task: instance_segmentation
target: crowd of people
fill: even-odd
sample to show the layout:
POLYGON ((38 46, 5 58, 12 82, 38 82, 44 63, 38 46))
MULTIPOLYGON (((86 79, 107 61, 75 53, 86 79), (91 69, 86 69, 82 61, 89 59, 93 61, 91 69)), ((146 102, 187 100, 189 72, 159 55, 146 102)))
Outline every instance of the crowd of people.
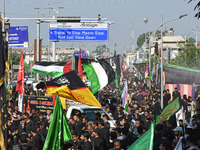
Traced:
MULTIPOLYGON (((126 150, 149 129, 152 122, 155 122, 155 117, 162 112, 161 105, 161 90, 157 87, 152 87, 150 90, 137 75, 130 71, 126 71, 123 76, 120 83, 119 88, 114 88, 108 86, 98 92, 97 98, 101 104, 103 109, 115 120, 115 128, 111 128, 108 120, 108 116, 104 114, 103 116, 99 113, 95 113, 95 120, 89 120, 86 114, 78 112, 69 118, 68 123, 74 140, 65 141, 62 145, 63 150, 69 149, 90 150, 126 150), (128 86, 128 108, 126 112, 122 105, 121 92, 127 80, 128 86)), ((179 119, 173 114, 168 121, 161 122, 155 126, 153 149, 156 150, 168 150, 175 149, 177 144, 181 144, 183 150, 195 150, 200 149, 200 92, 195 101, 192 101, 190 96, 180 94, 176 87, 171 95, 169 90, 163 91, 163 105, 165 107, 179 96, 181 108, 183 107, 183 119, 179 119)), ((22 114, 18 110, 18 97, 15 91, 13 91, 14 95, 12 97, 10 106, 8 110, 9 115, 8 124, 8 128, 7 149, 10 150, 14 149, 27 150, 41 150, 45 141, 52 115, 52 111, 48 110, 45 112, 38 112, 34 109, 32 109, 30 114, 26 112, 22 114)), ((34 91, 31 86, 28 86, 26 90, 26 95, 36 95, 40 93, 34 91)))

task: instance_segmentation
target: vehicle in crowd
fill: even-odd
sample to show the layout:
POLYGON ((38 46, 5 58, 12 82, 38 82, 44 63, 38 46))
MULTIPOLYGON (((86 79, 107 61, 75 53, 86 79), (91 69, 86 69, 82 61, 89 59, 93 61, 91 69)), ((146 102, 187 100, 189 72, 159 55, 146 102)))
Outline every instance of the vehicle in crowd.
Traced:
POLYGON ((99 112, 101 114, 101 118, 104 116, 102 115, 107 115, 108 119, 108 121, 110 124, 110 128, 111 130, 117 127, 114 125, 116 121, 117 120, 112 119, 114 118, 110 116, 103 108, 94 106, 90 106, 82 104, 74 104, 72 105, 68 105, 67 112, 66 116, 67 118, 68 119, 74 115, 78 112, 83 113, 85 113, 89 120, 90 121, 94 121, 95 119, 95 113, 99 112))

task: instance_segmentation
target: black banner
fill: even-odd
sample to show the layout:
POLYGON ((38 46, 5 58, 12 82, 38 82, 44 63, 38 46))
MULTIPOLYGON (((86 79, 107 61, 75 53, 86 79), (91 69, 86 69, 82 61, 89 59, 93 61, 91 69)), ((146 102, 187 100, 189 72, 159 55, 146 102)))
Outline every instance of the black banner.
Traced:
POLYGON ((26 112, 30 113, 32 109, 36 109, 34 110, 41 112, 46 112, 46 110, 53 110, 53 101, 52 97, 36 96, 27 95, 23 95, 23 106, 22 104, 23 109, 23 113, 26 112))
MULTIPOLYGON (((0 139, 2 136, 1 134, 3 133, 4 140, 6 149, 7 147, 7 123, 8 119, 7 106, 6 95, 6 91, 4 83, 2 83, 4 84, 0 86, 0 114, 1 112, 0 117, 1 115, 0 120, 0 139)), ((0 148, 1 150, 1 146, 0 144, 0 148)))
POLYGON ((172 65, 166 64, 165 63, 163 69, 165 73, 165 80, 166 84, 194 84, 194 83, 199 85, 200 83, 200 70, 197 70, 183 67, 179 66, 172 65))

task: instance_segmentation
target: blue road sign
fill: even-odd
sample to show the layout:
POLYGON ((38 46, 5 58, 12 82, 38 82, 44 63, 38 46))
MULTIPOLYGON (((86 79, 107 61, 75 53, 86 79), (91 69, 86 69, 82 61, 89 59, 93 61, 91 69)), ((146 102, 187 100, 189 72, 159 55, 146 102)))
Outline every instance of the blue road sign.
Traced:
POLYGON ((9 43, 9 47, 28 47, 28 27, 26 26, 18 26, 16 27, 10 27, 10 29, 8 31, 9 43))
POLYGON ((108 41, 108 29, 96 29, 98 28, 90 29, 77 29, 68 28, 64 29, 50 29, 50 40, 57 41, 108 41))

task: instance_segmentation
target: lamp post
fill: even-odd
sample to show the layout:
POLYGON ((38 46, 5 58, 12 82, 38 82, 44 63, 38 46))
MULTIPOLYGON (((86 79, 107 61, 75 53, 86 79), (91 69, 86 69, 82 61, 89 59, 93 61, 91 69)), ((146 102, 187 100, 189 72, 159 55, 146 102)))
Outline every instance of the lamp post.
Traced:
POLYGON ((169 22, 180 19, 188 15, 186 14, 184 15, 182 15, 178 17, 167 21, 163 23, 163 16, 161 16, 161 107, 163 110, 163 25, 169 22))
MULTIPOLYGON (((49 3, 48 6, 49 7, 43 8, 33 8, 36 9, 40 10, 38 13, 38 18, 40 13, 41 14, 45 17, 50 17, 48 18, 52 17, 50 15, 50 10, 53 10, 56 14, 57 16, 59 13, 59 11, 52 7, 51 8, 49 3), (48 15, 43 14, 43 11, 47 10, 48 10, 48 15)), ((50 32, 49 34, 50 26, 50 22, 48 22, 48 47, 47 52, 48 50, 47 55, 47 59, 49 63, 50 60, 50 32)), ((58 7, 58 9, 64 9, 64 7, 58 7)), ((53 46, 55 44, 54 42, 53 46)), ((54 59, 53 61, 55 61, 54 59)))
MULTIPOLYGON (((186 16, 188 15, 186 14, 180 16, 179 17, 168 20, 164 22, 163 21, 163 16, 161 16, 161 23, 152 33, 149 38, 149 53, 151 53, 151 42, 151 38, 154 37, 159 28, 161 27, 161 107, 163 110, 163 51, 162 53, 163 47, 163 35, 162 37, 163 31, 163 25, 168 24, 166 23, 174 21, 180 19, 181 19, 186 16)), ((149 68, 151 68, 151 64, 149 62, 149 68)), ((151 58, 151 54, 149 56, 149 61, 151 58)))

